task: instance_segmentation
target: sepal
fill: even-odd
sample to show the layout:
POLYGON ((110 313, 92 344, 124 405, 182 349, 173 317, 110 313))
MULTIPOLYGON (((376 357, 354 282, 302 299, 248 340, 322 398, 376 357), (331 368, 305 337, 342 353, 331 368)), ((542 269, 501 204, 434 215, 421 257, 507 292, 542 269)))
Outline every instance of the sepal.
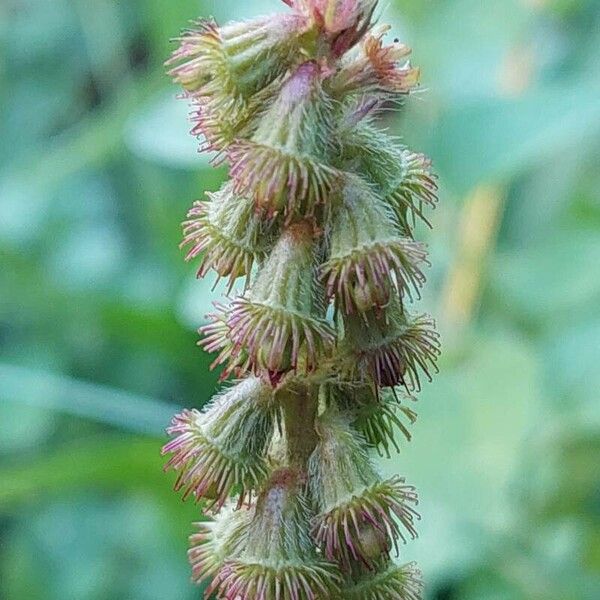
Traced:
POLYGON ((188 219, 183 223, 183 240, 180 247, 190 246, 185 258, 191 260, 204 253, 197 273, 198 277, 204 277, 209 269, 213 269, 219 276, 228 278, 230 291, 236 278, 245 276, 247 285, 254 264, 264 259, 266 246, 263 224, 255 213, 252 200, 238 196, 233 192, 231 183, 226 183, 221 190, 213 194, 208 194, 210 202, 196 202, 187 214, 188 219))
POLYGON ((345 58, 339 71, 333 79, 331 85, 334 92, 338 96, 350 93, 357 93, 394 98, 399 95, 407 95, 418 85, 420 73, 418 69, 412 67, 408 58, 411 52, 410 48, 396 41, 389 45, 384 45, 383 38, 390 26, 379 26, 365 36, 358 47, 345 58))
POLYGON ((195 409, 183 411, 175 416, 166 432, 175 437, 163 447, 162 454, 172 454, 165 466, 165 470, 175 469, 179 474, 174 487, 176 491, 183 490, 183 498, 193 495, 198 500, 205 497, 215 511, 219 511, 233 491, 238 492, 240 506, 248 494, 258 489, 268 476, 266 453, 275 422, 275 408, 271 388, 256 377, 248 377, 217 396, 212 401, 202 412, 195 409))

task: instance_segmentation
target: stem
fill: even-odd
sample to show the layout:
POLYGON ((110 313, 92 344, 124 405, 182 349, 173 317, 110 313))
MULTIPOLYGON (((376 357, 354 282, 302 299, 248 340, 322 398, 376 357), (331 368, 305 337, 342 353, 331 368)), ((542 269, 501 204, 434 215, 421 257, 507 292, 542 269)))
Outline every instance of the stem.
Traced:
POLYGON ((307 468, 307 462, 317 443, 317 436, 314 424, 318 409, 318 398, 315 386, 297 381, 282 391, 282 401, 283 419, 287 441, 287 454, 288 464, 299 468, 305 472, 307 468))

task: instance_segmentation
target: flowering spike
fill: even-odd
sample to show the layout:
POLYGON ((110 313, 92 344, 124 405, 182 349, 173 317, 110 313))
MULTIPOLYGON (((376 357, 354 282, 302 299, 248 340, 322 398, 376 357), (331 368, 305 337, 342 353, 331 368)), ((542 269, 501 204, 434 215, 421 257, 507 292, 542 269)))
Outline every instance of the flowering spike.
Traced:
POLYGON ((419 289, 425 280, 420 265, 427 261, 424 245, 399 235, 398 228, 392 214, 368 185, 358 178, 350 178, 343 189, 343 201, 334 218, 330 238, 330 254, 328 260, 321 267, 322 278, 325 282, 327 295, 335 298, 341 309, 348 314, 366 311, 374 307, 383 308, 389 303, 393 288, 398 293, 419 297, 419 289))
POLYGON ((398 539, 406 540, 405 536, 397 521, 401 523, 410 537, 414 539, 417 535, 413 522, 420 517, 413 507, 417 504, 417 496, 413 487, 405 484, 403 478, 397 477, 382 481, 374 469, 367 455, 362 441, 342 417, 331 411, 322 417, 317 428, 319 441, 310 460, 311 488, 320 512, 314 521, 313 534, 315 541, 322 549, 328 559, 338 558, 346 568, 351 568, 352 562, 356 561, 370 568, 378 558, 388 556, 391 547, 396 545, 398 539))
POLYGON ((230 173, 235 183, 236 192, 254 195, 257 206, 271 216, 283 211, 290 215, 297 213, 304 215, 312 215, 317 205, 325 203, 327 196, 337 177, 336 170, 327 164, 331 143, 331 102, 324 93, 321 84, 322 73, 320 65, 313 61, 308 61, 299 66, 283 84, 280 94, 260 119, 256 131, 250 140, 237 140, 227 149, 231 168, 230 173))
POLYGON ((210 202, 196 202, 188 213, 188 219, 183 224, 184 238, 180 246, 191 246, 186 255, 186 260, 191 260, 204 252, 197 276, 203 278, 211 267, 221 277, 227 277, 231 288, 236 278, 243 276, 249 278, 253 265, 265 257, 265 242, 262 223, 254 213, 252 200, 234 195, 230 182, 224 185, 220 192, 209 194, 210 202))
POLYGON ((307 500, 304 494, 304 482, 302 474, 296 470, 284 468, 274 472, 256 504, 255 515, 249 528, 246 549, 240 556, 226 562, 218 574, 208 592, 217 591, 218 597, 230 600, 242 599, 265 600, 273 599, 292 600, 318 600, 335 597, 339 590, 341 578, 335 565, 322 559, 317 555, 308 535, 309 512, 307 500))
POLYGON ((334 343, 334 333, 324 318, 324 310, 314 278, 315 263, 313 229, 306 221, 288 227, 283 233, 266 262, 261 269, 248 297, 242 297, 235 300, 220 313, 213 317, 213 322, 202 330, 207 337, 203 343, 207 350, 221 350, 215 364, 229 363, 225 374, 250 368, 257 373, 268 373, 271 378, 277 378, 279 374, 296 370, 301 363, 308 372, 315 369, 318 360, 334 343))
POLYGON ((398 447, 396 433, 410 439, 409 425, 417 415, 399 398, 398 385, 411 394, 434 369, 439 347, 431 318, 409 315, 405 304, 418 299, 424 280, 425 246, 415 239, 417 219, 428 223, 427 209, 435 206, 437 186, 427 158, 408 149, 376 124, 384 108, 394 109, 417 86, 419 71, 411 66, 407 46, 383 41, 388 27, 373 25, 378 0, 284 0, 289 13, 218 26, 213 20, 201 21, 179 39, 180 45, 169 62, 171 76, 182 85, 193 107, 194 134, 203 138, 202 149, 216 152, 211 163, 225 162, 231 179, 206 202, 196 202, 183 226, 187 259, 200 258, 199 276, 212 270, 229 281, 229 294, 238 278, 246 278, 243 291, 217 306, 198 344, 217 355, 212 366, 222 366, 221 379, 233 375, 242 379, 202 411, 182 411, 168 430, 173 438, 162 451, 170 456, 166 468, 178 471, 176 490, 207 500, 216 520, 198 525, 189 553, 194 581, 212 580, 206 593, 223 600, 421 600, 422 586, 415 566, 393 566, 390 555, 400 542, 415 537, 417 492, 397 476, 382 480, 368 457, 370 449, 386 455, 398 447))
POLYGON ((172 454, 164 470, 174 469, 180 473, 174 487, 176 491, 183 490, 184 499, 193 494, 197 500, 204 497, 210 500, 217 512, 226 501, 232 489, 237 486, 240 493, 240 504, 249 492, 256 489, 266 479, 268 472, 265 458, 266 450, 274 424, 272 393, 258 378, 251 377, 240 382, 214 398, 211 404, 202 412, 195 410, 185 410, 174 417, 168 433, 176 437, 163 447, 162 454, 172 454))

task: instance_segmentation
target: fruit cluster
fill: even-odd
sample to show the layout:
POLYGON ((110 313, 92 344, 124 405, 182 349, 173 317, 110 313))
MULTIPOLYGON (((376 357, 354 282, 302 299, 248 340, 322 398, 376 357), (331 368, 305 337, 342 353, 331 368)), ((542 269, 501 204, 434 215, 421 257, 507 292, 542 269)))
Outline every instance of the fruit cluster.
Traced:
POLYGON ((387 455, 397 447, 397 432, 410 439, 408 427, 417 418, 410 405, 423 377, 430 378, 440 348, 431 318, 408 311, 407 303, 418 299, 428 258, 424 245, 414 239, 415 225, 435 203, 437 187, 427 158, 404 147, 377 124, 382 111, 392 109, 418 86, 419 72, 408 62, 409 49, 400 43, 383 41, 388 28, 373 24, 378 0, 285 0, 289 12, 221 26, 203 19, 183 34, 168 66, 193 106, 194 130, 216 162, 227 162, 231 179, 206 202, 196 202, 183 225, 188 259, 201 255, 199 277, 211 271, 228 280, 230 293, 241 279, 239 294, 219 306, 202 332, 201 346, 214 353, 223 377, 236 380, 201 411, 187 410, 175 416, 168 432, 173 438, 164 448, 168 468, 178 471, 176 489, 201 501, 211 520, 198 523, 189 554, 195 581, 211 580, 206 594, 229 600, 415 600, 421 597, 421 578, 414 564, 399 566, 392 562, 400 541, 415 537, 417 492, 400 477, 382 479, 369 456, 369 448, 387 455))

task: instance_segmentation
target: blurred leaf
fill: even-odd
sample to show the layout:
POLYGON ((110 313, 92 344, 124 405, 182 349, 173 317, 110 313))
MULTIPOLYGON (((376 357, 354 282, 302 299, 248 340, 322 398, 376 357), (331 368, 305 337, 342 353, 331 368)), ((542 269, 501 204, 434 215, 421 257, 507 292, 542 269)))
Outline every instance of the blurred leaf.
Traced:
MULTIPOLYGON (((573 325, 558 327, 548 332, 545 337, 544 353, 547 378, 554 392, 557 408, 563 413, 571 413, 577 405, 596 407, 599 414, 598 393, 600 389, 600 335, 600 316, 598 314, 573 325)), ((600 309, 600 303, 590 303, 595 309, 600 309)), ((595 425, 600 428, 600 419, 596 419, 595 425)))
POLYGON ((112 105, 85 118, 75 127, 53 139, 26 157, 17 157, 0 170, 0 240, 4 237, 10 239, 15 236, 15 217, 10 215, 16 211, 21 216, 20 223, 22 229, 26 229, 28 225, 27 217, 23 213, 23 207, 27 207, 27 214, 43 208, 59 185, 69 176, 87 167, 105 163, 111 158, 122 151, 122 132, 124 124, 134 108, 148 93, 154 84, 146 82, 120 90, 119 98, 112 105), (6 222, 10 225, 10 229, 3 226, 6 222))
POLYGON ((539 391, 537 381, 538 367, 531 348, 521 340, 508 335, 476 335, 464 340, 465 353, 454 365, 443 362, 434 383, 424 388, 417 409, 420 418, 413 429, 414 437, 396 460, 380 462, 387 473, 399 472, 418 488, 420 495, 420 511, 423 516, 419 540, 407 548, 405 558, 416 559, 430 578, 441 578, 464 570, 476 563, 500 531, 509 531, 518 517, 519 509, 512 500, 511 488, 517 475, 528 432, 537 423, 539 391))
MULTIPOLYGON (((55 422, 51 413, 29 406, 1 401, 0 406, 0 457, 4 454, 35 450, 37 445, 43 444, 55 430, 55 422)), ((4 399, 0 392, 0 400, 4 399)))
POLYGON ((162 471, 162 460, 160 456, 161 443, 156 439, 117 438, 104 436, 89 439, 84 442, 68 444, 57 450, 46 453, 35 460, 10 466, 5 465, 0 470, 0 480, 4 483, 0 489, 0 510, 5 511, 20 503, 47 500, 50 496, 60 494, 64 495, 77 488, 97 489, 118 491, 123 489, 144 487, 169 492, 168 479, 162 471))
POLYGON ((600 87, 584 80, 573 85, 552 89, 534 91, 519 99, 488 98, 471 104, 452 106, 442 113, 427 145, 443 179, 457 194, 463 194, 479 183, 502 180, 519 173, 559 151, 573 151, 587 139, 593 139, 600 129, 600 87))
MULTIPOLYGON (((414 50, 415 62, 422 70, 422 82, 426 91, 424 103, 442 102, 445 106, 454 106, 477 99, 489 100, 498 93, 499 74, 509 52, 528 35, 532 22, 532 11, 530 6, 519 0, 505 0, 501 2, 482 2, 478 0, 430 0, 426 3, 420 2, 423 16, 412 32, 412 39, 407 40, 414 50)), ((403 0, 399 10, 402 14, 403 0)))
POLYGON ((172 415, 175 411, 175 407, 159 401, 89 383, 78 381, 62 376, 0 363, 0 380, 2 384, 0 391, 0 399, 4 402, 15 402, 64 412, 114 426, 137 433, 160 434, 169 422, 172 415))
POLYGON ((33 510, 30 504, 17 512, 18 529, 12 527, 3 538, 4 569, 2 575, 8 599, 61 600, 65 598, 138 598, 142 600, 164 600, 167 596, 179 599, 198 597, 201 591, 189 582, 189 569, 185 556, 189 514, 178 505, 176 513, 156 496, 138 492, 117 495, 95 494, 91 491, 70 493, 68 498, 50 498, 33 510))
MULTIPOLYGON (((600 503, 600 473, 598 469, 600 458, 600 435, 595 432, 576 431, 563 433, 553 439, 554 448, 545 458, 554 461, 554 485, 551 490, 547 490, 543 497, 540 496, 541 504, 536 515, 538 519, 545 520, 565 516, 578 517, 583 521, 598 520, 600 503)), ((594 566, 600 573, 600 561, 594 566)), ((597 524, 597 531, 600 535, 600 520, 597 524)))
POLYGON ((575 310, 583 310, 589 307, 597 307, 600 299, 600 273, 595 267, 600 261, 600 244, 595 233, 580 233, 574 235, 564 231, 529 248, 502 252, 494 258, 490 281, 491 292, 495 303, 504 311, 515 311, 537 324, 543 319, 560 317, 566 318, 575 310))

